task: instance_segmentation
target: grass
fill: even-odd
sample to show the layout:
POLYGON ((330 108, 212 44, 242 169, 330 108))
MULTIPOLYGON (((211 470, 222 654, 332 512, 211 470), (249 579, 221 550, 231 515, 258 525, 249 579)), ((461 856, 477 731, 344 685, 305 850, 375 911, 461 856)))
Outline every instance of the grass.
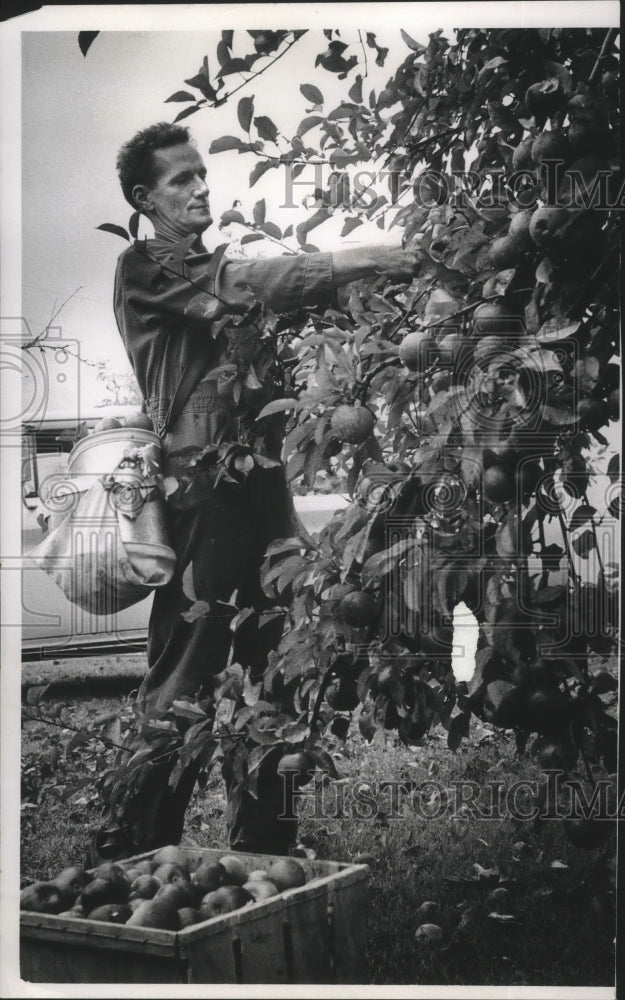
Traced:
MULTIPOLYGON (((418 791, 428 778, 451 790, 457 781, 474 782, 477 790, 498 779, 506 786, 516 779, 538 779, 539 769, 531 759, 517 757, 513 738, 477 725, 472 739, 453 755, 445 746, 443 735, 431 737, 423 747, 405 748, 391 738, 386 745, 367 744, 356 734, 337 760, 345 801, 343 816, 335 814, 336 785, 324 789, 326 808, 315 815, 312 795, 301 802, 300 840, 321 859, 350 860, 361 854, 371 855, 366 982, 377 985, 429 984, 468 985, 611 986, 614 982, 614 916, 601 879, 601 850, 586 852, 570 844, 559 822, 546 822, 541 828, 506 817, 490 821, 471 816, 426 819, 411 807, 411 793, 402 798, 403 808, 393 813, 389 791, 380 789, 380 782, 402 780, 418 791), (445 940, 439 947, 415 942, 418 908, 425 899, 437 902, 445 940), (495 869, 510 894, 505 914, 516 919, 503 922, 489 916, 493 909, 487 898, 493 884, 475 879, 473 864, 495 869), (350 809, 350 792, 361 782, 369 783, 369 805, 350 809), (512 846, 524 837, 529 847, 519 861, 512 846), (551 867, 555 860, 568 867, 551 867)), ((22 822, 22 883, 53 876, 65 865, 82 863, 92 830, 98 825, 99 811, 87 787, 62 802, 63 783, 81 778, 81 752, 67 759, 62 752, 53 767, 49 759, 50 731, 43 722, 25 725, 23 771, 25 782, 22 822)), ((215 847, 226 844, 223 786, 216 778, 191 802, 184 840, 199 847, 215 847)), ((73 720, 119 707, 120 699, 104 702, 77 700, 67 706, 73 720)), ((70 735, 58 730, 66 744, 70 735)))

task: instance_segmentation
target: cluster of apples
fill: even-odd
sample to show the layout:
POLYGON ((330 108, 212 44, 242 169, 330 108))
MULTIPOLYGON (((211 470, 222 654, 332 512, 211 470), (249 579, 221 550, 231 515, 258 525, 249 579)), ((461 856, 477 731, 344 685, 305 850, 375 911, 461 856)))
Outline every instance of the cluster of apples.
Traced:
POLYGON ((180 847, 170 845, 159 850, 151 857, 126 864, 106 862, 91 872, 75 867, 65 868, 52 882, 36 882, 21 890, 20 910, 134 926, 178 930, 278 895, 283 891, 304 885, 307 879, 303 866, 295 859, 287 857, 275 859, 267 868, 247 869, 241 858, 227 854, 218 861, 203 859, 193 871, 188 857, 180 847))
POLYGON ((124 428, 141 429, 153 431, 154 429, 151 418, 143 412, 137 411, 137 412, 121 418, 109 417, 103 417, 94 427, 92 433, 97 433, 110 430, 124 428))

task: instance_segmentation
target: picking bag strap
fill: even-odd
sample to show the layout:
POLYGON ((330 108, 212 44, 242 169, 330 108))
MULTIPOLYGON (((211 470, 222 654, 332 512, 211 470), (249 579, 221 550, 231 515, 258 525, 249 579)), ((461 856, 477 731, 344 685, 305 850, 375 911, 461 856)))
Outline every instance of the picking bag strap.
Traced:
MULTIPOLYGON (((205 349, 195 349, 185 363, 183 370, 163 423, 158 431, 160 438, 164 436, 179 417, 183 409, 207 368, 208 364, 205 349)), ((223 244, 214 251, 211 258, 209 271, 207 276, 214 277, 220 262, 227 248, 227 244, 223 244)), ((185 257, 189 247, 188 240, 183 240, 176 246, 172 259, 182 269, 185 257)), ((204 344, 200 343, 199 347, 204 348, 204 344)))

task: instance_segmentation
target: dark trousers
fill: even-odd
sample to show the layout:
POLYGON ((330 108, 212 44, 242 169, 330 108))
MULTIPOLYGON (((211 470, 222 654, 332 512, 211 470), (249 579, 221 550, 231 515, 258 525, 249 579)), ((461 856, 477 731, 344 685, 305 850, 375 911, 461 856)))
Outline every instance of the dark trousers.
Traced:
MULTIPOLYGON (((168 585, 155 591, 148 633, 148 672, 139 692, 139 707, 146 712, 166 710, 176 698, 211 695, 215 676, 226 667, 233 642, 232 661, 251 668, 253 677, 261 677, 270 650, 276 647, 283 629, 280 618, 260 630, 248 629, 234 637, 230 628, 233 612, 226 607, 235 596, 237 608, 253 606, 260 611, 270 603, 260 589, 259 570, 267 545, 274 539, 297 533, 297 520, 282 468, 254 469, 242 486, 221 482, 206 499, 188 509, 172 509, 170 520, 171 542, 177 556, 176 573, 168 585), (181 616, 193 606, 193 598, 209 603, 210 613, 190 623, 181 616)), ((185 814, 199 771, 191 765, 174 792, 167 786, 175 759, 151 766, 140 789, 125 798, 114 819, 129 834, 136 848, 148 850, 169 843, 180 842, 185 814)), ((274 769, 277 762, 270 755, 260 772, 257 799, 247 792, 230 796, 235 784, 227 759, 222 767, 229 799, 229 837, 232 848, 271 853, 286 853, 296 837, 296 820, 279 818, 284 811, 284 785, 274 769)), ((140 749, 140 737, 133 737, 133 749, 140 749)))

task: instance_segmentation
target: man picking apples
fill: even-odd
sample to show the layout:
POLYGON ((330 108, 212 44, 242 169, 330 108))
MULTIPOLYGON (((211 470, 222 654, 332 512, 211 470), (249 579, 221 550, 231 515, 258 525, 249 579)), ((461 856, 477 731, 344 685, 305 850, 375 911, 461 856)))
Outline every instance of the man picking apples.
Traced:
MULTIPOLYGON (((355 248, 332 253, 305 253, 250 262, 229 261, 222 246, 211 255, 202 244, 202 235, 211 223, 206 167, 186 128, 161 122, 143 130, 123 146, 116 162, 125 199, 151 221, 155 237, 133 244, 119 258, 115 281, 114 306, 118 326, 149 415, 162 438, 165 473, 182 483, 192 458, 210 445, 234 439, 241 402, 228 395, 229 381, 246 350, 254 350, 259 335, 249 323, 237 321, 259 302, 278 313, 294 313, 306 306, 328 303, 338 285, 379 274, 410 280, 417 266, 417 252, 382 245, 355 248), (178 417, 166 427, 184 370, 191 365, 196 381, 178 417)), ((227 605, 235 590, 239 607, 263 608, 259 569, 268 543, 297 532, 293 505, 279 458, 280 440, 265 443, 268 461, 248 469, 238 482, 215 482, 215 469, 206 469, 168 498, 171 540, 179 561, 172 582, 155 592, 148 632, 148 671, 139 693, 139 706, 144 713, 164 712, 176 698, 210 695, 213 677, 226 667, 233 639, 227 605), (210 612, 191 622, 183 617, 193 602, 188 597, 191 582, 196 599, 207 603, 210 612)), ((196 769, 190 767, 174 793, 167 785, 174 761, 151 765, 140 788, 125 795, 93 839, 92 860, 120 857, 180 840, 186 808, 196 780, 196 769)), ((245 793, 229 803, 230 842, 234 849, 285 854, 295 836, 294 821, 277 819, 283 810, 281 778, 274 770, 260 777, 258 801, 245 793)), ((279 631, 264 628, 252 641, 236 640, 233 658, 258 676, 266 666, 268 650, 279 641, 279 631), (265 648, 260 648, 258 635, 266 633, 265 648)), ((234 779, 224 768, 229 793, 234 779)), ((142 749, 139 734, 131 749, 142 749)))

